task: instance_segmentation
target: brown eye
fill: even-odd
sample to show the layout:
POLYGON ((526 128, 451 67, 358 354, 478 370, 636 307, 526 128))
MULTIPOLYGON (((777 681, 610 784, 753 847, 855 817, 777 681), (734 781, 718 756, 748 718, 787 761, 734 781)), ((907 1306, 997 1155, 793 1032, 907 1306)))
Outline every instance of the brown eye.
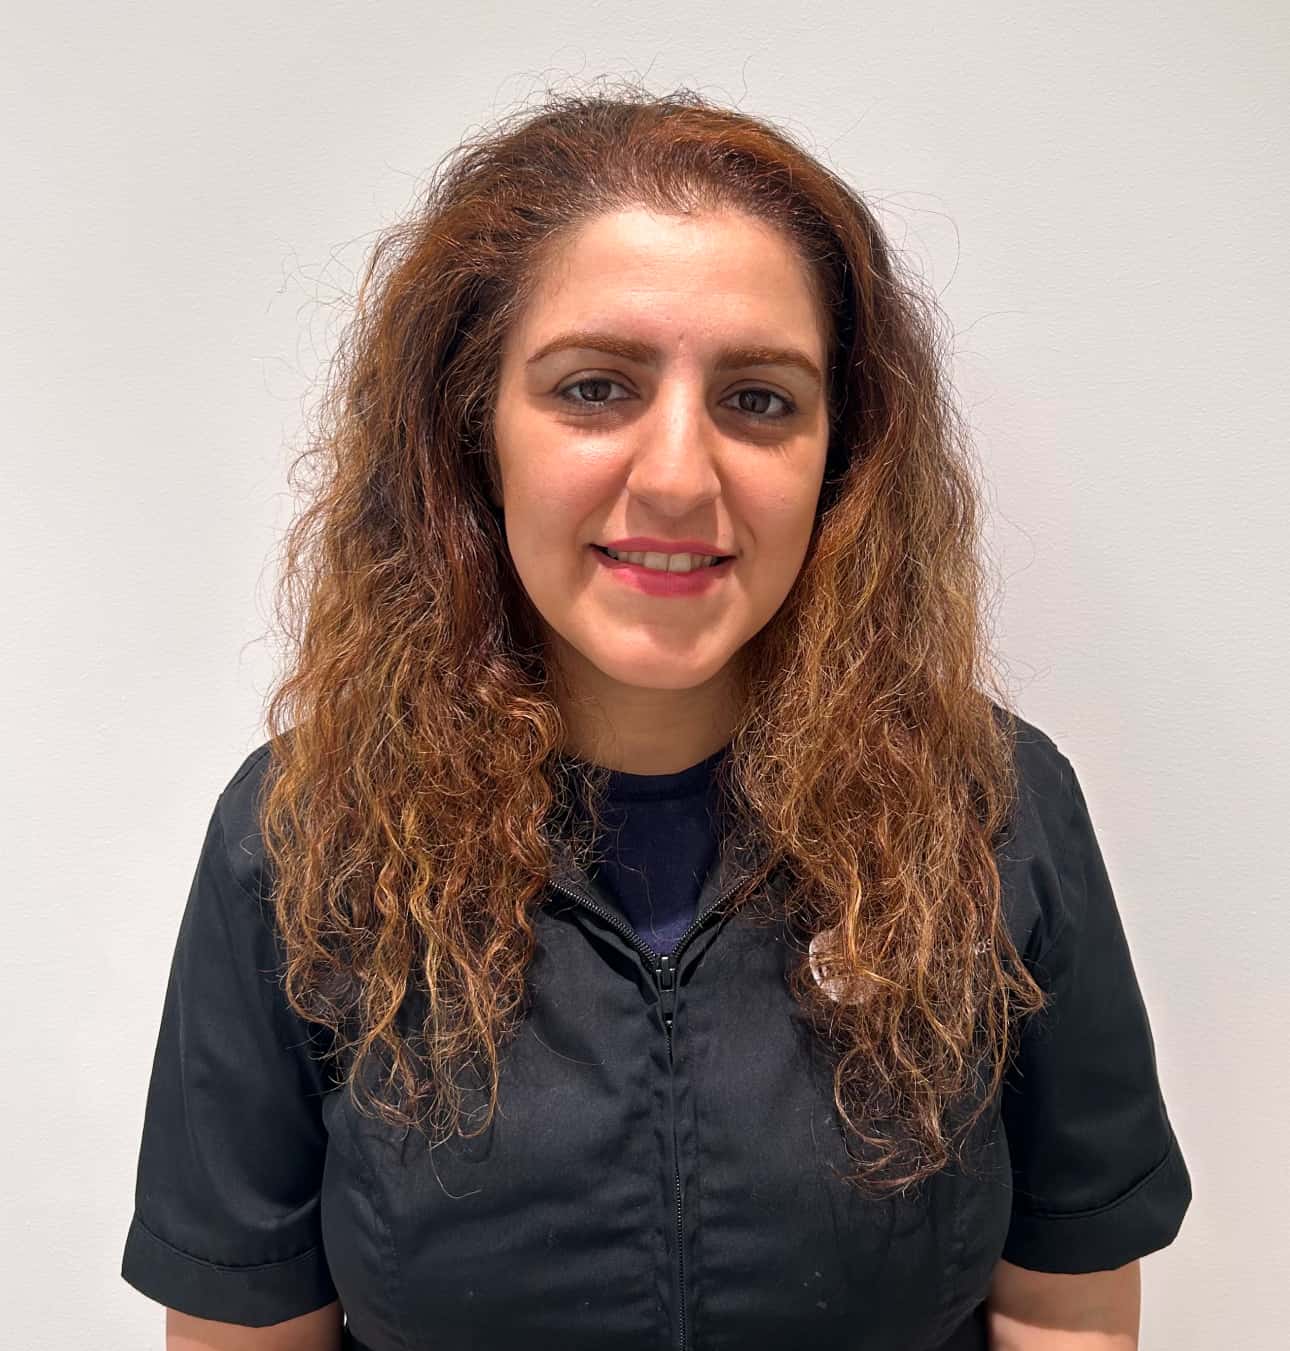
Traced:
POLYGON ((747 388, 736 392, 733 397, 740 400, 749 395, 754 396, 765 396, 777 400, 784 405, 784 411, 769 417, 757 410, 744 407, 739 410, 760 420, 774 421, 782 419, 792 415, 796 410, 796 406, 792 401, 777 393, 768 389, 760 388, 747 388))
POLYGON ((606 377, 584 377, 571 382, 556 391, 556 397, 569 404, 591 406, 619 400, 609 400, 607 394, 597 398, 571 398, 569 391, 586 387, 613 386, 624 388, 620 383, 606 377))
MULTIPOLYGON (((589 388, 610 387, 625 388, 620 382, 606 377, 594 376, 575 379, 554 392, 556 397, 567 404, 580 405, 590 409, 592 414, 603 410, 609 403, 622 401, 609 398, 607 392, 597 397, 572 397, 572 390, 582 391, 589 388)), ((742 401, 749 395, 754 399, 765 397, 779 402, 783 407, 783 411, 771 414, 757 408, 741 407, 735 410, 754 421, 771 422, 787 419, 797 411, 797 407, 790 399, 771 390, 758 387, 751 387, 736 391, 732 398, 742 401)))

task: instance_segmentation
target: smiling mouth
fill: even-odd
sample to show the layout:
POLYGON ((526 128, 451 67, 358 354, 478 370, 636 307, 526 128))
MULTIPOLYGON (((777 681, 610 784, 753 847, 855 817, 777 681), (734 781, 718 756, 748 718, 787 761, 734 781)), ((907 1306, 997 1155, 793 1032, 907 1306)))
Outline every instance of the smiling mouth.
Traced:
MULTIPOLYGON (((725 561, 736 556, 732 555, 707 555, 714 560, 714 565, 725 561)), ((607 548, 594 543, 589 546, 608 557, 614 557, 607 548)))

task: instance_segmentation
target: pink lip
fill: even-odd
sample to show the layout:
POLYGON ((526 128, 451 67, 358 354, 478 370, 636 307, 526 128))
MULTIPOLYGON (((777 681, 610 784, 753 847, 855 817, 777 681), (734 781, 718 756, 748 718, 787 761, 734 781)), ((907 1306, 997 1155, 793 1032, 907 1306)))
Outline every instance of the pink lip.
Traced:
MULTIPOLYGON (((645 594, 653 596, 692 596, 701 594, 716 584, 732 570, 735 559, 731 557, 720 563, 703 567, 687 573, 672 573, 649 569, 626 561, 613 559, 592 544, 591 549, 596 560, 618 580, 645 594)), ((676 550, 676 552, 690 552, 690 550, 676 550)))

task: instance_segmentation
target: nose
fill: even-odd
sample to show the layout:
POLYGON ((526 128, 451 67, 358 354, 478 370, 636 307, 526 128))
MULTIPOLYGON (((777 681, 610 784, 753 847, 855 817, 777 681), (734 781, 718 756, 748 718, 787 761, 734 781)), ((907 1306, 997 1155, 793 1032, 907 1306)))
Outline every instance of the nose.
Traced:
POLYGON ((669 518, 681 518, 715 499, 722 490, 718 464, 720 431, 713 423, 700 382, 679 379, 660 386, 659 394, 645 415, 637 420, 631 445, 631 463, 627 484, 631 494, 660 515, 669 518))

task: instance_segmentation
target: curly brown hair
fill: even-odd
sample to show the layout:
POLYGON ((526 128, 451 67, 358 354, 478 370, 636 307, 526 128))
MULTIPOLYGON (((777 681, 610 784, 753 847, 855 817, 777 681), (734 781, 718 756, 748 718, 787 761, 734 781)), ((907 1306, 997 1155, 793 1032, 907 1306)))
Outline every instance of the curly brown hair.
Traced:
POLYGON ((266 709, 272 755, 259 805, 266 859, 285 953, 284 988, 293 1009, 328 1031, 344 1080, 360 1107, 434 1141, 486 1130, 497 1105, 498 1063, 526 1008, 525 974, 551 875, 554 840, 571 837, 580 859, 595 828, 594 805, 607 770, 586 764, 573 782, 567 758, 559 673, 548 660, 540 621, 511 565, 497 508, 491 423, 503 336, 532 295, 552 250, 591 217, 640 206, 656 212, 738 211, 775 225, 801 252, 831 324, 828 455, 812 537, 798 580, 772 620, 738 654, 741 708, 721 769, 730 829, 757 846, 758 863, 723 904, 757 915, 775 874, 779 917, 799 957, 789 987, 813 1030, 835 1051, 834 1105, 870 1155, 850 1179, 878 1196, 943 1168, 1001 1083, 1018 1019, 1045 1006, 1008 933, 995 854, 1018 791, 1007 698, 985 658, 979 507, 968 437, 947 393, 935 300, 902 271, 865 201, 782 130, 688 90, 656 97, 635 86, 546 96, 446 155, 416 210, 381 233, 362 278, 317 417, 289 474, 312 465, 309 497, 285 536, 275 609, 290 648, 266 709), (464 1131, 459 1073, 464 1067, 489 1086, 487 1118, 464 1131), (821 935, 831 982, 811 976, 807 944, 821 935), (411 991, 425 999, 426 1018, 405 1030, 400 1015, 411 991), (570 824, 573 792, 593 806, 585 836, 570 824), (391 1093, 368 1093, 362 1063, 373 1056, 391 1093), (955 1105, 976 1107, 952 1130, 955 1105))

